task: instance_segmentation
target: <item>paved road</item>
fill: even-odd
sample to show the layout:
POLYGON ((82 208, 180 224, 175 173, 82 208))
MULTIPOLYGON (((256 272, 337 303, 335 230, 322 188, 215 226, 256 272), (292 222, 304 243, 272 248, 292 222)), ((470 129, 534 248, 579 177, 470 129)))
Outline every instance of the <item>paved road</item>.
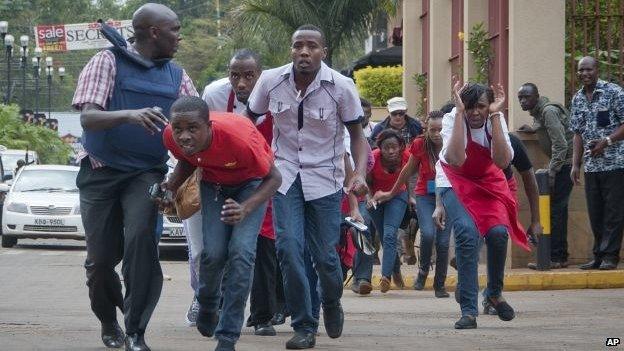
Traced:
MULTIPOLYGON (((517 318, 509 323, 492 316, 482 316, 478 318, 479 330, 457 331, 451 327, 458 316, 458 305, 451 299, 435 299, 432 292, 392 291, 386 294, 375 292, 369 297, 358 297, 346 290, 343 302, 346 313, 345 331, 341 339, 330 339, 323 334, 317 338, 318 350, 537 350, 604 350, 607 336, 624 338, 624 289, 607 290, 579 290, 506 293, 507 300, 517 309, 517 318)), ((99 340, 99 326, 89 309, 83 264, 85 255, 83 242, 35 241, 25 240, 13 249, 0 249, 0 350, 105 350, 99 340)), ((165 282, 162 296, 146 337, 153 350, 213 350, 215 342, 200 336, 195 329, 184 326, 183 317, 192 295, 189 285, 188 267, 184 259, 184 253, 163 251, 163 271, 172 278, 165 282)), ((283 345, 290 336, 290 327, 280 326, 276 337, 255 337, 249 328, 245 329, 236 350, 270 351, 284 349, 283 345)))

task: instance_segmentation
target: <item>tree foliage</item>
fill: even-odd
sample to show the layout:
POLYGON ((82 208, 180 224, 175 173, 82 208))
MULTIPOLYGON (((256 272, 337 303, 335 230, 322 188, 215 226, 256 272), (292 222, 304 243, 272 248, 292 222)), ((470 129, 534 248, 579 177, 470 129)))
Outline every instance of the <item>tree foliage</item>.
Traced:
POLYGON ((289 39, 295 29, 304 24, 312 24, 317 26, 325 33, 328 51, 326 61, 331 66, 334 55, 337 51, 356 42, 361 44, 367 33, 367 29, 376 14, 395 6, 396 1, 380 0, 242 0, 233 12, 241 25, 240 29, 250 35, 260 34, 266 42, 277 40, 284 43, 290 43, 289 39))
POLYGON ((37 152, 42 163, 47 164, 67 164, 72 150, 68 145, 64 144, 58 136, 57 132, 45 127, 28 124, 22 122, 16 105, 0 105, 0 136, 0 145, 3 145, 10 149, 33 150, 37 152))

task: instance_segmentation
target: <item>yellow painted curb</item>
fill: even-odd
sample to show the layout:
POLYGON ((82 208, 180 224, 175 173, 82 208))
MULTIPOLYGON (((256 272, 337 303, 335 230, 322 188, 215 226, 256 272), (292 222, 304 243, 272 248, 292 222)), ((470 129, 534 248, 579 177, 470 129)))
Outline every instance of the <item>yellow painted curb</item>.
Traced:
MULTIPOLYGON (((504 291, 552 290, 579 289, 593 289, 624 288, 624 270, 614 270, 612 271, 590 271, 568 272, 542 272, 520 273, 509 273, 505 275, 504 284, 504 291)), ((457 276, 449 276, 446 280, 445 286, 447 290, 454 291, 457 283, 457 276)), ((411 290, 414 282, 414 275, 403 276, 405 284, 405 289, 411 290)), ((373 288, 379 290, 380 275, 374 275, 372 279, 373 288)), ((487 277, 484 273, 479 276, 479 284, 481 288, 485 287, 487 281, 487 277)), ((425 290, 432 290, 433 278, 433 274, 428 277, 425 286, 425 290)), ((392 290, 399 290, 393 283, 392 290)))

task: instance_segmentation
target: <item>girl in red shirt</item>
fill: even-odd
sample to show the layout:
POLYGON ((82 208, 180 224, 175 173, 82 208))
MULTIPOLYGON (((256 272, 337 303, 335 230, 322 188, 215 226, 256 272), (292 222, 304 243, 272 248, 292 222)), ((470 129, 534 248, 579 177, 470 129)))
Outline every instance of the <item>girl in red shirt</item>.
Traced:
POLYGON ((410 155, 407 164, 403 167, 397 180, 393 187, 388 193, 380 194, 382 201, 401 192, 412 175, 418 173, 418 178, 414 192, 416 199, 416 209, 421 236, 420 245, 420 262, 418 275, 414 285, 415 290, 423 290, 431 264, 431 259, 434 241, 436 248, 436 269, 434 283, 435 296, 440 298, 449 297, 444 287, 448 266, 448 255, 450 236, 450 225, 442 229, 438 229, 434 224, 432 216, 436 206, 435 187, 435 165, 438 160, 438 156, 442 147, 442 139, 440 135, 442 127, 442 119, 444 115, 441 111, 430 111, 426 123, 426 128, 424 136, 415 139, 410 149, 410 155))
MULTIPOLYGON (((397 243, 396 234, 404 215, 407 205, 407 194, 406 189, 404 185, 396 195, 382 202, 377 200, 376 195, 369 199, 366 207, 377 229, 382 236, 381 240, 384 252, 382 259, 382 276, 379 289, 384 293, 389 290, 391 278, 397 257, 397 243)), ((367 181, 372 194, 382 193, 390 190, 397 180, 401 169, 410 157, 405 148, 405 142, 399 133, 391 129, 386 129, 379 134, 377 141, 379 148, 373 151, 375 163, 372 169, 367 176, 367 181)))

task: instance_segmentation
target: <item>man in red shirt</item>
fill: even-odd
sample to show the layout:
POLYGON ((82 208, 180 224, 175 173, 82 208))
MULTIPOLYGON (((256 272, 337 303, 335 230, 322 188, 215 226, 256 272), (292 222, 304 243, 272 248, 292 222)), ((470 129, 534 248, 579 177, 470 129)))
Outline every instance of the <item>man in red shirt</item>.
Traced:
POLYGON ((257 238, 266 209, 267 202, 281 184, 281 175, 273 164, 273 155, 270 147, 251 121, 228 113, 209 113, 207 104, 198 97, 184 97, 176 101, 171 108, 171 123, 165 130, 163 136, 165 145, 178 160, 176 167, 168 182, 162 184, 164 188, 175 192, 198 166, 202 169, 201 195, 204 250, 201 255, 198 296, 200 306, 196 324, 201 334, 208 337, 215 335, 219 342, 216 350, 234 350, 234 345, 240 336, 244 315, 245 303, 249 294, 252 280, 257 238), (224 295, 221 316, 217 314, 222 290, 224 295), (224 273, 228 277, 222 289, 221 284, 224 273))

